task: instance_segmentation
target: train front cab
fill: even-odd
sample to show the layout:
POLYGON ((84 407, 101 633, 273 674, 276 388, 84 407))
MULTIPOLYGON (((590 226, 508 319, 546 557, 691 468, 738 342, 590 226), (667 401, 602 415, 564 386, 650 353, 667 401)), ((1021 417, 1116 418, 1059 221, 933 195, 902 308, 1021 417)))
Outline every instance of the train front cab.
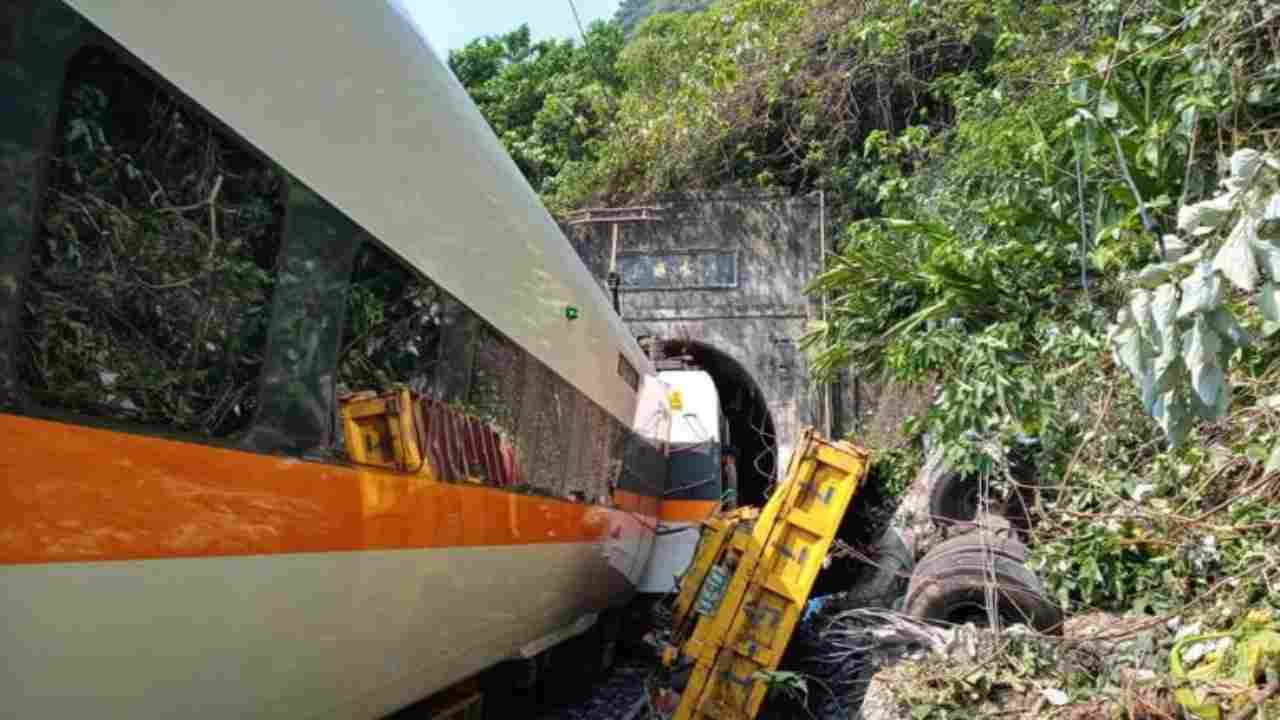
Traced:
POLYGON ((721 451, 725 425, 717 389, 709 373, 695 369, 660 371, 657 377, 667 385, 671 412, 670 441, 667 451, 667 477, 658 514, 659 521, 653 550, 639 586, 640 593, 657 595, 671 593, 675 588, 677 578, 684 573, 698 544, 700 523, 708 518, 725 502, 721 463, 721 451))

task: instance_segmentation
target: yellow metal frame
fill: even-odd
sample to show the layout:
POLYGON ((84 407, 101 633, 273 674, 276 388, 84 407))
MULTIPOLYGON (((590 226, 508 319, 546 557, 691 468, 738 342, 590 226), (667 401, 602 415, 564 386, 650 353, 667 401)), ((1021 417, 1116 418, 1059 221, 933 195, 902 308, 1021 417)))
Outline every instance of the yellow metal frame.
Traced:
POLYGON ((406 472, 416 472, 425 469, 417 437, 412 397, 408 388, 397 388, 381 394, 361 393, 340 400, 340 411, 343 423, 344 436, 350 458, 356 463, 388 468, 406 472))
POLYGON ((869 463, 868 452, 847 443, 832 443, 822 439, 811 429, 805 430, 793 455, 784 481, 753 522, 740 511, 706 522, 703 540, 680 589, 675 608, 675 639, 682 653, 696 663, 674 719, 678 720, 749 720, 756 715, 768 689, 764 673, 775 670, 799 619, 846 510, 865 478, 869 463), (725 595, 712 615, 698 616, 691 609, 711 566, 724 561, 732 553, 737 553, 737 566, 725 595), (695 625, 686 640, 682 639, 691 622, 695 625))
POLYGON ((677 632, 692 619, 689 614, 711 568, 722 560, 728 543, 737 532, 744 532, 749 535, 751 524, 759 514, 759 510, 754 508, 743 508, 727 513, 716 514, 704 521, 701 538, 690 565, 682 578, 673 611, 673 626, 677 632))

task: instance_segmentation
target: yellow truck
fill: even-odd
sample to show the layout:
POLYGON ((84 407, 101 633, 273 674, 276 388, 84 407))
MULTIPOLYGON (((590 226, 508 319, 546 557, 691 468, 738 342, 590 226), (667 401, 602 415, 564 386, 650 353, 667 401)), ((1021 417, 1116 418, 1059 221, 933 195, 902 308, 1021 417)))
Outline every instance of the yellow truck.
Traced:
MULTIPOLYGON (((676 720, 750 720, 756 717, 796 626, 804 614, 810 594, 853 499, 866 482, 870 460, 868 452, 849 443, 826 441, 810 429, 802 434, 783 481, 762 509, 744 508, 715 514, 702 524, 700 540, 692 560, 679 583, 668 630, 658 640, 665 683, 654 702, 659 712, 676 720)), ((1060 633, 1062 616, 1033 573, 1023 565, 1028 550, 1012 535, 981 526, 933 547, 915 568, 901 603, 904 614, 939 624, 1025 624, 1039 633, 1060 633)))
POLYGON ((679 585, 669 635, 662 639, 662 662, 677 681, 661 692, 667 703, 676 704, 675 720, 730 719, 748 720, 756 715, 768 689, 768 674, 777 668, 849 504, 867 476, 869 453, 848 443, 823 441, 813 430, 805 430, 791 458, 785 481, 762 509, 745 508, 718 514, 704 522, 695 556, 679 585))

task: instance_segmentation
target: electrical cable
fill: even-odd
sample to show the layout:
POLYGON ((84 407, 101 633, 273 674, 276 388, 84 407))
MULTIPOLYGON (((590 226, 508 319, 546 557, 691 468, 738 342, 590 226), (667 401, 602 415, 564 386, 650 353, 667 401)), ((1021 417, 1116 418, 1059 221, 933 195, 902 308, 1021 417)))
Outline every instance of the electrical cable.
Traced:
POLYGON ((663 496, 666 497, 676 493, 683 492, 687 490, 693 489, 712 483, 722 481, 718 474, 716 476, 710 477, 700 481, 683 486, 674 488, 664 491, 663 496))

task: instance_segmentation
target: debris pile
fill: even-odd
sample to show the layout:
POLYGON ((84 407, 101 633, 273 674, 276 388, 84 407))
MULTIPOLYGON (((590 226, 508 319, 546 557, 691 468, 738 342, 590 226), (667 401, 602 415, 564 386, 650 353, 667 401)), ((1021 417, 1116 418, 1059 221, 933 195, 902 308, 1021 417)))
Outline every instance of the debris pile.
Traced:
POLYGON ((896 664, 885 666, 869 683, 861 710, 863 720, 883 720, 973 717, 1040 718, 1054 712, 1056 716, 1076 720, 1109 720, 1116 718, 1178 718, 1170 675, 1162 671, 1177 640, 1171 623, 1155 622, 1144 616, 1120 616, 1096 613, 1068 620, 1061 637, 1040 635, 1018 624, 998 632, 966 625, 940 631, 941 639, 896 664))

